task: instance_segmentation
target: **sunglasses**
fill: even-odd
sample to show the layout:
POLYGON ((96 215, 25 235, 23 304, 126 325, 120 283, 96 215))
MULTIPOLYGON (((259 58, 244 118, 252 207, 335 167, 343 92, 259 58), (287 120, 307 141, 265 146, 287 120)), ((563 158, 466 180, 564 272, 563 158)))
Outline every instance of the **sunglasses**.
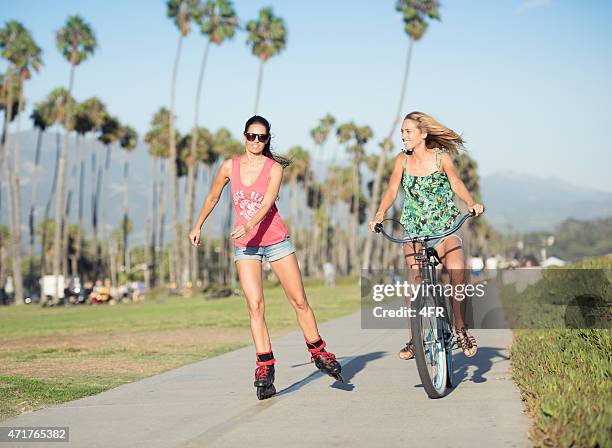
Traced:
POLYGON ((257 138, 260 143, 266 143, 269 139, 269 134, 261 134, 249 133, 245 133, 246 139, 251 142, 255 140, 257 138))

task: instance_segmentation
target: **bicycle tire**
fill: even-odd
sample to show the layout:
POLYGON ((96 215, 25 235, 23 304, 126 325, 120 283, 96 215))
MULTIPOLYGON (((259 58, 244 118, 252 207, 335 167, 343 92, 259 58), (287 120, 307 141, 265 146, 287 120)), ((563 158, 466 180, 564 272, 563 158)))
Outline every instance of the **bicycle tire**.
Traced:
MULTIPOLYGON (((413 339, 415 360, 417 365, 417 369, 423 386, 429 398, 437 399, 445 396, 448 382, 447 351, 443 331, 443 320, 436 316, 424 316, 420 311, 425 307, 436 307, 442 304, 435 294, 426 293, 420 293, 413 302, 414 313, 411 317, 411 324, 413 339)), ((422 271, 422 285, 432 284, 435 277, 429 267, 422 271)))

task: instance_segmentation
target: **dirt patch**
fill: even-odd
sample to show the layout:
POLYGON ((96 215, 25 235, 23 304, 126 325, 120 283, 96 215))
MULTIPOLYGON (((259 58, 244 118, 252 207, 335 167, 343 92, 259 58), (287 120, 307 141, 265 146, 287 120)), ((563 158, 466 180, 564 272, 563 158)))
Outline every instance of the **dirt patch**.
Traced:
POLYGON ((4 340, 0 344, 0 352, 30 349, 80 350, 89 351, 115 347, 138 348, 155 348, 185 346, 194 346, 216 344, 227 342, 251 341, 249 329, 237 328, 188 328, 183 329, 134 332, 103 333, 89 332, 71 335, 36 337, 4 340))
POLYGON ((185 329, 138 332, 104 333, 84 333, 70 336, 36 337, 25 339, 14 339, 3 341, 0 353, 3 357, 3 364, 0 368, 0 374, 16 374, 40 378, 58 378, 71 376, 126 377, 142 377, 152 375, 186 363, 205 358, 208 353, 224 346, 252 343, 249 329, 203 328, 189 328, 185 329), (23 353, 28 355, 25 359, 19 357, 23 353))

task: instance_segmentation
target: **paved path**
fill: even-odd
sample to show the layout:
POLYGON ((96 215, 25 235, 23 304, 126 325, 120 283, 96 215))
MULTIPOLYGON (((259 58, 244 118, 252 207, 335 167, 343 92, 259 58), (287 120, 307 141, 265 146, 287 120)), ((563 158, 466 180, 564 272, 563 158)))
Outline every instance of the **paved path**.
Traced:
POLYGON ((280 393, 274 398, 259 402, 251 382, 254 369, 254 349, 249 347, 119 387, 101 394, 26 414, 0 424, 4 426, 70 426, 70 443, 3 445, 10 446, 132 447, 239 447, 246 446, 287 447, 337 446, 364 447, 450 446, 457 447, 489 446, 516 447, 531 446, 526 436, 531 423, 523 411, 518 391, 511 379, 507 348, 511 343, 511 332, 507 330, 473 330, 480 346, 477 356, 469 360, 455 351, 455 378, 462 382, 446 397, 439 400, 428 399, 420 383, 414 361, 402 361, 395 355, 406 339, 403 330, 361 330, 359 313, 320 325, 320 330, 330 349, 340 357, 347 384, 339 383, 315 370, 309 359, 301 333, 296 332, 273 341, 276 364, 276 386, 280 393))

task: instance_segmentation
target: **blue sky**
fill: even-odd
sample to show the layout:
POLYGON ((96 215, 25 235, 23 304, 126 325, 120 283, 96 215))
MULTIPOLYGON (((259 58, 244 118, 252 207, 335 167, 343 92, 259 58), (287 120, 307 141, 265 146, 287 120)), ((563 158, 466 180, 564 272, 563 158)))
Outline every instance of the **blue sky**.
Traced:
MULTIPOLYGON (((612 181, 608 171, 612 161, 607 135, 612 109, 612 30, 612 3, 604 0, 586 2, 553 0, 442 1, 442 21, 432 24, 424 39, 415 45, 404 111, 421 110, 429 113, 465 136, 471 155, 479 162, 481 175, 504 171, 564 179, 574 184, 612 192, 612 181)), ((349 0, 300 2, 285 0, 234 1, 242 22, 255 17, 260 7, 270 5, 285 21, 289 31, 287 49, 265 65, 260 113, 271 121, 277 151, 282 152, 296 144, 311 148, 309 130, 329 111, 341 122, 351 121, 372 127, 375 135, 367 151, 374 152, 388 132, 397 104, 407 42, 394 0, 349 0)), ((94 56, 77 68, 74 93, 78 100, 98 95, 120 119, 145 133, 154 110, 169 104, 171 71, 179 33, 165 14, 165 2, 154 0, 107 1, 48 0, 5 0, 0 3, 1 22, 14 18, 24 23, 44 50, 44 67, 27 85, 26 96, 29 103, 42 100, 51 89, 68 84, 69 65, 55 49, 55 34, 69 15, 80 14, 93 26, 100 45, 94 56)), ((201 106, 201 124, 213 130, 224 125, 238 136, 245 120, 252 114, 259 62, 245 45, 246 36, 241 32, 230 42, 211 50, 201 106)), ((179 131, 186 132, 192 126, 196 80, 205 40, 196 28, 186 40, 179 70, 176 111, 179 131)), ((338 146, 333 138, 326 148, 328 158, 338 146)), ((399 132, 394 139, 399 149, 399 132)))

